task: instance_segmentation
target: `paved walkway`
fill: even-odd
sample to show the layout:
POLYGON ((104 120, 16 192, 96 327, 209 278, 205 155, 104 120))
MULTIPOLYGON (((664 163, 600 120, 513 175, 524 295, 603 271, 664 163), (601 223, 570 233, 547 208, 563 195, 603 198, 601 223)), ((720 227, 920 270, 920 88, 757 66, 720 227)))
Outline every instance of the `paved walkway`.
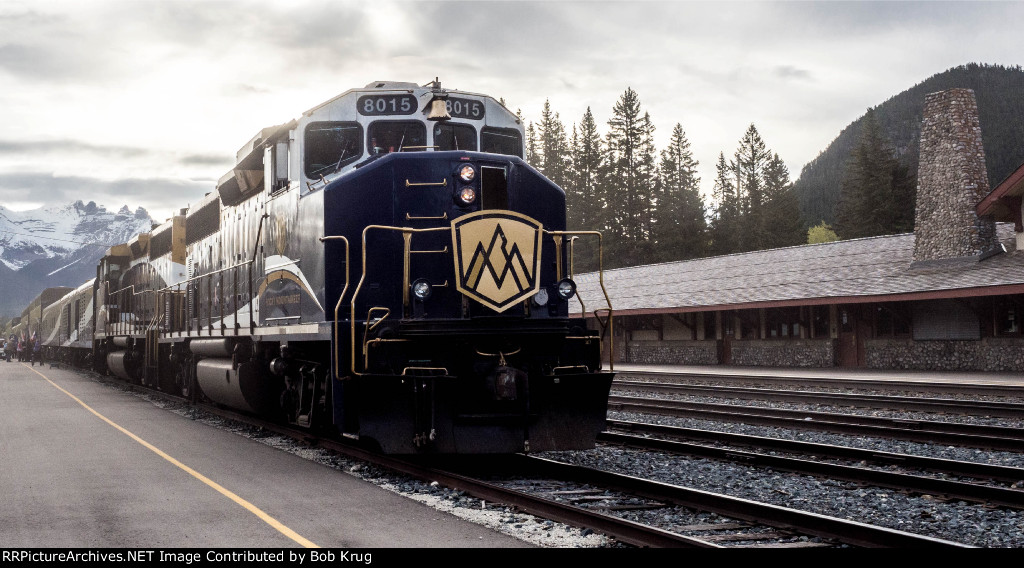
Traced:
MULTIPOLYGON (((432 508, 335 469, 168 410, 142 398, 69 370, 2 362, 0 371, 0 548, 154 548, 185 549, 244 548, 277 549, 316 545, 333 548, 447 548, 533 547, 527 543, 432 508)), ((397 564, 401 558, 374 550, 372 560, 385 565, 397 564)))
POLYGON ((807 368, 761 367, 714 365, 651 365, 616 363, 615 372, 644 372, 684 374, 730 375, 748 377, 753 376, 827 378, 855 380, 886 380, 954 383, 1017 386, 1024 387, 1024 373, 1006 372, 917 371, 907 370, 888 370, 841 368, 807 368))

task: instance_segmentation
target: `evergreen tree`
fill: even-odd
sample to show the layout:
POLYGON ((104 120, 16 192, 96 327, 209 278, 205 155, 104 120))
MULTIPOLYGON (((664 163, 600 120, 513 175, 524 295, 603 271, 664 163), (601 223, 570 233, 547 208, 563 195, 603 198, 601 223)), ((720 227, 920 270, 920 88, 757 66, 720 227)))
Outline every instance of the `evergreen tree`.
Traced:
POLYGON ((729 254, 740 250, 741 215, 742 205, 733 174, 734 166, 725 160, 724 153, 720 153, 716 166, 716 176, 713 187, 712 194, 714 206, 710 229, 710 252, 716 255, 729 254))
POLYGON ((528 123, 526 130, 526 159, 527 163, 536 167, 540 164, 540 153, 539 142, 537 132, 532 121, 528 123))
POLYGON ((734 157, 735 174, 741 205, 741 213, 744 219, 742 232, 738 235, 740 251, 755 250, 762 248, 767 241, 765 216, 763 206, 765 201, 764 174, 770 155, 754 124, 751 124, 741 139, 734 157))
POLYGON ((613 108, 613 114, 609 122, 609 131, 606 137, 606 153, 609 226, 609 249, 615 265, 650 263, 653 248, 649 240, 652 225, 654 165, 653 125, 648 114, 641 115, 639 96, 629 87, 613 108))
MULTIPOLYGON (((578 129, 574 125, 570 154, 569 176, 565 187, 567 204, 567 229, 572 230, 587 230, 606 231, 606 208, 607 198, 602 181, 603 169, 601 137, 589 106, 582 119, 578 129)), ((584 237, 575 243, 574 267, 577 272, 596 270, 598 266, 598 241, 592 237, 584 237)))
POLYGON ((556 184, 564 188, 568 179, 569 150, 564 126, 560 119, 559 115, 551 110, 550 101, 546 100, 543 108, 541 120, 536 130, 537 140, 535 151, 537 160, 536 165, 539 171, 556 184))
POLYGON ((890 234, 913 230, 914 181, 907 168, 898 161, 881 130, 874 111, 869 109, 864 118, 860 139, 850 155, 842 181, 838 207, 836 232, 844 239, 890 234))
POLYGON ((654 229, 654 235, 658 248, 657 260, 668 261, 702 257, 707 253, 707 224, 705 216, 705 206, 699 191, 700 178, 696 175, 698 163, 693 157, 689 142, 680 124, 675 124, 669 146, 661 154, 658 185, 659 193, 654 229))
POLYGON ((602 163, 602 154, 601 139, 591 109, 588 107, 577 130, 574 126, 570 155, 570 175, 565 188, 567 195, 567 226, 572 230, 603 230, 603 224, 601 220, 605 196, 600 193, 600 183, 602 163))
POLYGON ((776 152, 767 162, 763 171, 763 185, 765 202, 762 206, 762 225, 760 233, 762 240, 758 244, 758 250, 803 244, 805 236, 804 227, 800 218, 799 200, 791 185, 788 168, 776 152))

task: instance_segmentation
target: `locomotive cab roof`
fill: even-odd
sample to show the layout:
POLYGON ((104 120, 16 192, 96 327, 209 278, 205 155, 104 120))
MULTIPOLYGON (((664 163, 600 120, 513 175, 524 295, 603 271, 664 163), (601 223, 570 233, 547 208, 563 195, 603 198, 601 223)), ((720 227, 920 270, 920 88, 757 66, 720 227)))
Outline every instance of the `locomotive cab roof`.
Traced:
POLYGON ((397 81, 374 81, 361 88, 350 89, 304 112, 299 118, 260 130, 236 152, 235 165, 218 180, 216 189, 223 203, 233 205, 245 201, 266 188, 298 187, 310 192, 352 169, 354 165, 380 153, 413 151, 463 149, 507 153, 523 158, 524 136, 522 121, 501 102, 488 95, 443 88, 436 80, 423 85, 397 81), (411 123, 420 123, 419 131, 405 136, 411 123), (511 145, 492 141, 516 139, 511 145), (264 179, 268 171, 273 172, 274 179, 264 179), (398 135, 390 130, 403 129, 398 135))

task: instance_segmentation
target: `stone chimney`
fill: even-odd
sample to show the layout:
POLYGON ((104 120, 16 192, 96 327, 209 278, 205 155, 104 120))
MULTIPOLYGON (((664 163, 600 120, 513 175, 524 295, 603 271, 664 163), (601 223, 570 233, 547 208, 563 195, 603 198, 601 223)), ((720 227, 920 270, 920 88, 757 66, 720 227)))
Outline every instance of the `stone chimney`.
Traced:
POLYGON ((914 261, 922 261, 982 255, 998 247, 994 219, 990 216, 978 217, 974 207, 990 192, 976 100, 972 89, 952 89, 926 95, 921 132, 915 223, 914 261))

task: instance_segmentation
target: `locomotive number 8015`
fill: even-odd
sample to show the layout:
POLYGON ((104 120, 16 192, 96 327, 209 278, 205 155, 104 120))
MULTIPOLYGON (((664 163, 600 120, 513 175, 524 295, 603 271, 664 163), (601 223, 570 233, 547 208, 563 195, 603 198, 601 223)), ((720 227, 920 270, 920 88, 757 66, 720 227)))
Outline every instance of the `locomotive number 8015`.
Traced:
POLYGON ((572 267, 577 241, 594 241, 591 251, 600 254, 600 234, 566 231, 565 192, 523 161, 524 128, 516 116, 491 97, 445 89, 436 81, 426 84, 378 82, 343 93, 287 123, 263 129, 238 151, 235 164, 203 201, 132 241, 109 248, 98 264, 96 278, 56 300, 38 301, 39 318, 23 318, 23 331, 38 332, 49 357, 89 363, 99 370, 146 386, 354 438, 379 451, 398 454, 503 453, 590 448, 604 425, 612 373, 603 369, 602 353, 612 318, 607 297, 590 299, 602 308, 588 313, 576 292, 572 267), (570 302, 580 302, 579 316, 570 317, 570 302))

